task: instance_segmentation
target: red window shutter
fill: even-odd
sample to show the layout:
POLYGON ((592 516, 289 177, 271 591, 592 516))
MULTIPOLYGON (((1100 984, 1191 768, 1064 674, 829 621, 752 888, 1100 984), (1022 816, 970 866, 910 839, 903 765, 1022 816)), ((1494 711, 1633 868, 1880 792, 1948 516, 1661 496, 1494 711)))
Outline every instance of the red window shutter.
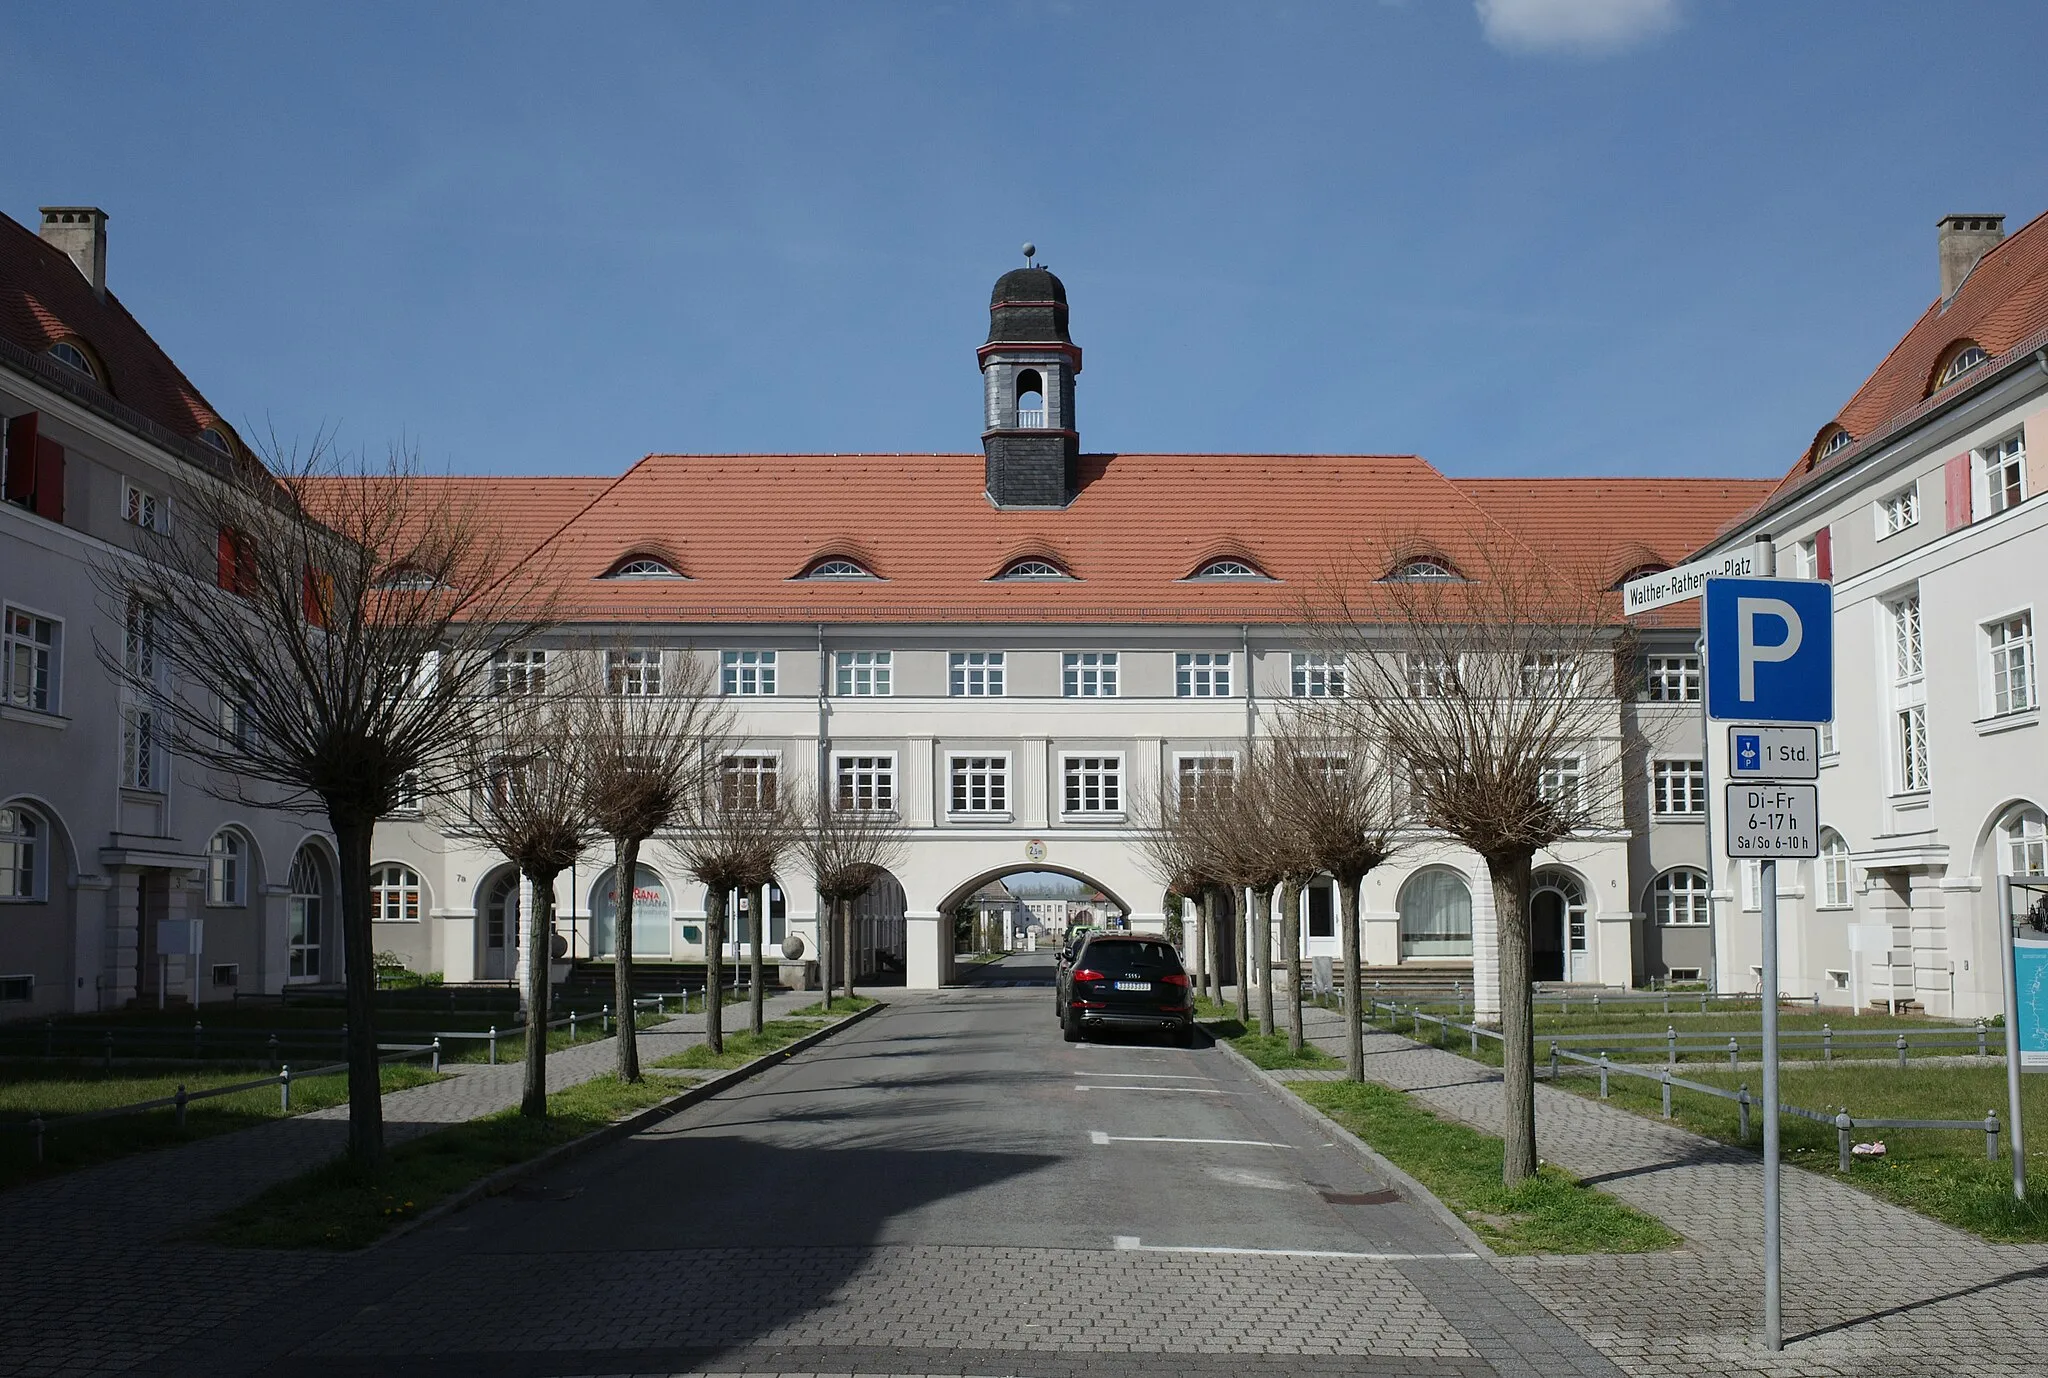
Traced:
POLYGON ((236 592, 246 597, 254 597, 257 591, 257 560, 253 543, 245 536, 237 534, 236 543, 236 558, 234 574, 236 592))
POLYGON ((31 412, 7 420, 5 435, 6 458, 4 480, 4 497, 7 501, 27 503, 32 499, 35 481, 35 460, 37 448, 38 413, 31 412))
POLYGON ((217 587, 226 590, 237 590, 239 562, 239 544, 233 531, 223 526, 219 531, 217 541, 217 587))
POLYGON ((328 624, 328 615, 332 594, 332 580, 308 568, 302 576, 302 601, 305 620, 312 625, 325 628, 328 624))
POLYGON ((36 443, 35 490, 32 509, 39 515, 53 522, 62 523, 64 514, 65 450, 61 445, 39 436, 36 443))
POLYGON ((1944 488, 1947 513, 1946 530, 1953 530, 1969 524, 1972 519, 1972 491, 1970 457, 1967 453, 1950 458, 1946 463, 1944 488))
POLYGON ((1818 579, 1828 581, 1832 579, 1832 555, 1831 526, 1824 526, 1815 533, 1815 572, 1818 579))

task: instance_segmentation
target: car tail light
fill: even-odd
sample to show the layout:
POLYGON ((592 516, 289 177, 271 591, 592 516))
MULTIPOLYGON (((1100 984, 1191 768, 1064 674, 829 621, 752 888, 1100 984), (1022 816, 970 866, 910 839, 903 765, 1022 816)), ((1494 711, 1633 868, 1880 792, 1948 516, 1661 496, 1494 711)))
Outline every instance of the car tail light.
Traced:
POLYGON ((1159 978, 1162 985, 1186 988, 1191 984, 1186 974, 1175 973, 1163 975, 1159 978))
POLYGON ((1088 981, 1098 981, 1106 978, 1103 972, 1087 968, 1078 968, 1070 973, 1070 980, 1077 982, 1088 981))

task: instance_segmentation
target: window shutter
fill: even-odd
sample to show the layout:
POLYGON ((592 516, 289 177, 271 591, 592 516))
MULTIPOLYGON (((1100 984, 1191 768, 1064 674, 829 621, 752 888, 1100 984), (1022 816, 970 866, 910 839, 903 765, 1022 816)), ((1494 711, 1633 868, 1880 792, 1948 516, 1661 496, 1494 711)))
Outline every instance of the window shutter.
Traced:
POLYGON ((237 591, 238 545, 234 532, 224 526, 219 532, 217 540, 217 586, 223 590, 237 591))
POLYGON ((36 446, 33 511, 52 522, 62 523, 64 514, 65 449, 60 445, 38 435, 36 446))
POLYGON ((309 568, 302 574, 302 603, 305 620, 311 625, 324 628, 328 625, 329 606, 332 598, 332 580, 328 576, 317 573, 309 568))
POLYGON ((1815 545, 1815 573, 1817 578, 1823 581, 1832 580, 1832 526, 1823 526, 1817 530, 1814 537, 1815 545))
POLYGON ((1945 466, 1945 498, 1947 511, 1946 530, 1953 530, 1969 524, 1972 518, 1972 483, 1970 455, 1966 453, 1949 459, 1945 466))
POLYGON ((2048 409, 2027 417, 2023 423, 2023 442, 2026 450, 2025 469, 2025 492, 2028 499, 2048 490, 2048 409))
POLYGON ((7 420, 5 434, 5 450, 4 499, 25 504, 32 500, 35 478, 35 458, 37 450, 38 413, 31 412, 7 420))

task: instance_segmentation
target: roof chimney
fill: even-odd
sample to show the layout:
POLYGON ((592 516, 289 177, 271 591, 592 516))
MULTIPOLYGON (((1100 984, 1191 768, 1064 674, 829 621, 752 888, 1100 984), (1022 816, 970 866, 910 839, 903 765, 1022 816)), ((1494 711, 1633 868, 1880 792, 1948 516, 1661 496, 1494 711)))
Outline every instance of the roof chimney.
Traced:
POLYGON ((2004 239, 2004 215, 1949 215, 1938 221, 1941 294, 1943 302, 1950 299, 1983 255, 2004 239))
POLYGON ((39 237, 67 254, 89 283, 97 296, 104 297, 106 288, 107 214, 99 208, 76 206, 45 206, 40 208, 42 219, 39 237))

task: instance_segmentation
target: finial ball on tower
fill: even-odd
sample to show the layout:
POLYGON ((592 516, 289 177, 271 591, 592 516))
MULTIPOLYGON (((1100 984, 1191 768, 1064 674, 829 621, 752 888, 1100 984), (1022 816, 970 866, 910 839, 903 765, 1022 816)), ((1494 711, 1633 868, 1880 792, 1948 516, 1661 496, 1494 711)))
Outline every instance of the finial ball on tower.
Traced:
POLYGON ((1021 247, 1024 255, 1028 262, 1035 254, 1035 244, 1027 241, 1021 247))

